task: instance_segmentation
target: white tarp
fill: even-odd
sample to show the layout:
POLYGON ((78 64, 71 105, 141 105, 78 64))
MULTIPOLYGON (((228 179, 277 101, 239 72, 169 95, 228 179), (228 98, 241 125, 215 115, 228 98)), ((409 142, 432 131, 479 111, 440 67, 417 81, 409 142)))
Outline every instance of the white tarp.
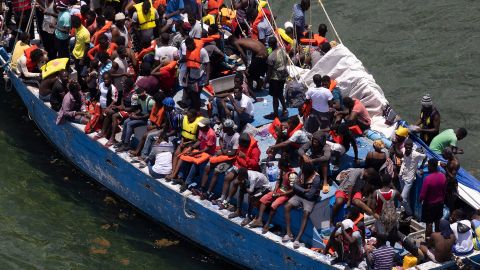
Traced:
POLYGON ((327 54, 323 56, 309 72, 303 73, 300 80, 308 85, 312 84, 313 75, 317 74, 329 76, 337 81, 337 85, 341 91, 343 96, 348 96, 359 99, 366 107, 372 119, 372 129, 381 132, 388 138, 393 133, 394 127, 390 127, 384 124, 384 120, 382 116, 383 110, 388 103, 381 88, 375 81, 372 75, 366 69, 358 58, 341 43, 331 49, 327 54))

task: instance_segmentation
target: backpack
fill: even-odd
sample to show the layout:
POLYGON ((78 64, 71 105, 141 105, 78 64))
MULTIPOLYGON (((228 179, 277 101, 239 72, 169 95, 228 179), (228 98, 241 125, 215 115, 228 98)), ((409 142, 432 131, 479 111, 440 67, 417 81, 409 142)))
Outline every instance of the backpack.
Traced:
POLYGON ((376 190, 375 194, 383 203, 381 211, 380 220, 380 224, 381 222, 384 227, 386 232, 388 233, 393 229, 396 227, 399 217, 397 213, 395 205, 394 200, 396 194, 396 190, 392 190, 392 197, 387 201, 383 196, 380 191, 381 190, 376 190))
POLYGON ((300 108, 305 102, 306 97, 305 96, 307 89, 303 84, 295 80, 291 80, 293 81, 288 82, 286 86, 286 99, 289 107, 292 108, 300 108))

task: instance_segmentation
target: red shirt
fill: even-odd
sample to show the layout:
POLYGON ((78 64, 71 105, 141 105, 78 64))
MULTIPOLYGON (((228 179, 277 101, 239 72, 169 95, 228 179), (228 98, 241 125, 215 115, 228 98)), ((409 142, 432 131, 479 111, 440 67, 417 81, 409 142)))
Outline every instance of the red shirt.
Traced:
POLYGON ((433 204, 442 203, 444 200, 446 192, 447 182, 446 178, 444 174, 440 172, 435 172, 425 177, 420 193, 419 200, 429 204, 433 204))
POLYGON ((371 119, 366 108, 360 100, 356 99, 354 99, 354 105, 352 111, 352 112, 356 112, 358 116, 358 120, 368 126, 372 125, 371 124, 371 119))
POLYGON ((199 130, 198 135, 198 139, 200 143, 199 148, 199 150, 203 150, 209 147, 210 149, 207 153, 212 155, 215 154, 216 148, 216 136, 215 132, 212 128, 208 128, 210 129, 206 132, 199 130))
POLYGON ((161 89, 168 93, 171 92, 173 87, 176 82, 176 75, 177 67, 176 69, 177 61, 173 61, 171 62, 165 66, 160 68, 159 73, 160 73, 158 76, 160 89, 161 89))

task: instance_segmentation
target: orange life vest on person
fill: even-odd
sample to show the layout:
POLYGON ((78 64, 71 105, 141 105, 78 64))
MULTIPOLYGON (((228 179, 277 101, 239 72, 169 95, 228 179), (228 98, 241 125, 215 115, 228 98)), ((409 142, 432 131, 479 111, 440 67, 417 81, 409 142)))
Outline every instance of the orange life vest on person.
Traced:
POLYGON ((287 137, 289 138, 297 131, 302 129, 303 127, 303 123, 299 123, 295 128, 289 131, 287 131, 287 137))
POLYGON ((207 9, 207 13, 210 14, 215 15, 219 13, 219 9, 223 4, 224 1, 222 0, 208 0, 207 9))
POLYGON ((105 33, 110 30, 113 23, 112 21, 106 21, 104 26, 100 29, 92 36, 91 41, 94 45, 98 45, 98 38, 100 35, 105 33))
POLYGON ((335 80, 331 79, 330 82, 329 90, 332 91, 333 91, 333 89, 337 86, 337 82, 335 80))
POLYGON ((333 141, 338 144, 343 144, 343 138, 342 136, 337 134, 336 131, 332 130, 330 130, 329 133, 332 138, 333 141))
MULTIPOLYGON (((308 45, 317 46, 317 47, 321 45, 326 42, 327 42, 327 40, 326 38, 321 36, 318 34, 314 34, 312 38, 302 38, 300 39, 300 43, 303 45, 308 45)), ((304 36, 307 36, 308 34, 309 33, 304 33, 304 36)))
POLYGON ((203 42, 200 40, 194 40, 195 44, 195 49, 192 51, 188 51, 187 49, 186 56, 186 62, 187 68, 199 69, 201 66, 201 50, 203 47, 203 42))
POLYGON ((159 6, 166 6, 167 2, 166 4, 166 0, 154 0, 152 4, 152 7, 153 5, 154 9, 158 9, 159 6))
POLYGON ((160 105, 158 105, 155 103, 150 114, 149 119, 151 123, 158 127, 160 127, 163 121, 163 120, 165 113, 164 106, 162 106, 159 108, 160 105))
POLYGON ((35 45, 32 45, 24 51, 24 53, 26 57, 26 65, 29 72, 33 72, 36 68, 37 67, 37 63, 33 62, 31 58, 31 53, 35 50, 39 48, 35 45))
POLYGON ((156 40, 155 39, 151 41, 151 45, 148 47, 143 49, 136 55, 137 61, 142 61, 144 56, 154 51, 155 51, 156 44, 156 40))
POLYGON ((247 157, 250 156, 251 156, 253 150, 255 145, 257 145, 257 142, 255 138, 251 135, 249 135, 250 137, 250 143, 248 148, 245 154, 247 157))

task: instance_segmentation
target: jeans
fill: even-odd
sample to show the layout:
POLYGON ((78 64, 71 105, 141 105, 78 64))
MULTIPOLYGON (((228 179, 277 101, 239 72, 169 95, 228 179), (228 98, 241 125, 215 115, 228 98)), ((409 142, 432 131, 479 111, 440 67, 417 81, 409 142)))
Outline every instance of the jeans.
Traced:
POLYGON ((128 144, 133 133, 135 128, 138 127, 146 125, 148 123, 144 120, 136 120, 129 118, 127 119, 126 119, 123 125, 123 129, 122 133, 121 140, 124 144, 128 144))
POLYGON ((203 172, 205 168, 205 167, 208 163, 208 161, 205 162, 198 165, 194 164, 191 164, 188 174, 185 180, 185 182, 188 186, 189 185, 192 183, 196 176, 198 172, 203 172))
POLYGON ((411 189, 413 185, 414 181, 414 179, 410 180, 403 180, 401 177, 400 180, 400 185, 402 192, 401 190, 401 195, 403 199, 402 206, 404 207, 405 211, 408 216, 412 216, 413 214, 410 204, 410 197, 411 189))
POLYGON ((148 157, 148 156, 150 153, 152 146, 154 143, 156 139, 156 137, 158 137, 162 130, 153 130, 149 132, 148 131, 147 136, 144 145, 141 152, 141 157, 144 158, 148 157))
POLYGON ((149 162, 148 165, 149 174, 154 178, 159 179, 161 178, 165 178, 165 175, 156 173, 157 172, 154 172, 152 168, 153 166, 152 162, 149 162))
POLYGON ((70 53, 69 50, 70 39, 68 38, 64 40, 59 39, 56 37, 55 36, 54 46, 57 52, 57 58, 69 58, 70 53))

